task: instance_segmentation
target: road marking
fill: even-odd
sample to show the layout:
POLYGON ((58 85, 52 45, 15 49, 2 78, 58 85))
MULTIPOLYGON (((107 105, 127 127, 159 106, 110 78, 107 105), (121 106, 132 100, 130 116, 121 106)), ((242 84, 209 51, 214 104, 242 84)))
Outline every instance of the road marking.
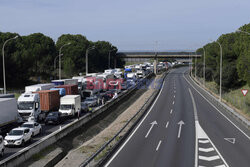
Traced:
POLYGON ((181 120, 182 121, 178 122, 179 128, 178 134, 178 138, 180 138, 181 134, 182 127, 185 123, 181 120))
POLYGON ((160 146, 162 141, 160 140, 157 146, 156 150, 157 152, 160 146))
POLYGON ((174 93, 176 93, 176 90, 174 90, 174 93))
POLYGON ((171 109, 170 114, 172 114, 173 110, 174 109, 171 109))
POLYGON ((173 101, 173 106, 175 102, 176 101, 173 101))
POLYGON ((174 97, 175 99, 175 94, 174 97))
POLYGON ((215 156, 207 157, 203 156, 199 156, 199 159, 207 161, 213 161, 221 158, 217 155, 215 156))
POLYGON ((147 117, 152 110, 152 108, 153 108, 155 104, 158 100, 162 92, 163 88, 165 84, 165 79, 163 85, 161 88, 160 92, 155 100, 153 104, 142 120, 133 132, 127 139, 123 144, 114 155, 107 163, 106 165, 105 163, 105 167, 109 166, 109 165, 115 158, 124 147, 129 141, 136 132, 147 117))
POLYGON ((209 147, 211 148, 199 148, 199 151, 204 152, 208 152, 215 151, 213 147, 209 147))
POLYGON ((199 143, 203 143, 204 144, 209 143, 209 142, 208 138, 207 140, 199 140, 199 143))
MULTIPOLYGON (((244 135, 250 140, 250 137, 242 130, 236 125, 226 116, 216 107, 206 98, 189 82, 186 78, 183 72, 183 76, 184 78, 189 84, 190 85, 192 86, 194 90, 196 90, 197 93, 201 95, 199 96, 201 96, 212 106, 227 120, 236 128, 244 135)), ((198 85, 200 88, 207 92, 207 91, 203 89, 203 88, 198 85)))
POLYGON ((166 125, 166 128, 168 128, 169 122, 169 120, 166 125))
POLYGON ((157 122, 155 121, 154 120, 151 124, 150 122, 151 126, 145 137, 146 139, 154 126, 155 125, 157 125, 157 122))
POLYGON ((224 138, 225 140, 233 144, 235 144, 236 139, 234 138, 224 138))

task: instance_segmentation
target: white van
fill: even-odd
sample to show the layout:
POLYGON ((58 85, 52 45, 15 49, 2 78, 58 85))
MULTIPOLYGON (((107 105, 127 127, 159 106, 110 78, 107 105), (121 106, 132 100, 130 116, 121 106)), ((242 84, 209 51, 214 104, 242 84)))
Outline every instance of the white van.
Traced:
POLYGON ((63 116, 72 116, 72 117, 76 115, 79 112, 81 112, 81 99, 80 95, 67 95, 63 97, 61 97, 60 102, 60 107, 59 111, 62 115, 63 116))

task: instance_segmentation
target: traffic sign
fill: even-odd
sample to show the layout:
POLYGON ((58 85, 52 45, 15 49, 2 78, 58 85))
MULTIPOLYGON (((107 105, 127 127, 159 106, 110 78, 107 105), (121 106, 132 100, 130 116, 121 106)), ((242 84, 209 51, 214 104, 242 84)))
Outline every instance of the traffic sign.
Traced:
POLYGON ((245 95, 249 92, 248 91, 247 89, 242 89, 241 91, 244 96, 247 96, 245 95))

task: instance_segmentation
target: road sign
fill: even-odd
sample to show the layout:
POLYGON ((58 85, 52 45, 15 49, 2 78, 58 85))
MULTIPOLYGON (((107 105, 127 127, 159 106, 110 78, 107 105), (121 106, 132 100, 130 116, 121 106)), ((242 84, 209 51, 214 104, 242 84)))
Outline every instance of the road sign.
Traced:
POLYGON ((249 92, 248 91, 247 89, 242 89, 241 91, 244 96, 247 96, 245 95, 249 92))

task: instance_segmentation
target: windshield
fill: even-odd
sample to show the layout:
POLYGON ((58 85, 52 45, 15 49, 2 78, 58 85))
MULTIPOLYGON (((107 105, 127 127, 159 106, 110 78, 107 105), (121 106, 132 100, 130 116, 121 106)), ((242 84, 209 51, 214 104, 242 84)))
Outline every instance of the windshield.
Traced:
POLYGON ((10 131, 9 136, 18 136, 23 135, 23 130, 11 130, 11 133, 10 131))
POLYGON ((21 127, 33 128, 35 126, 32 124, 23 124, 21 127))
POLYGON ((72 108, 72 105, 61 105, 60 108, 62 110, 68 110, 72 108))
POLYGON ((57 116, 57 113, 51 112, 53 113, 49 113, 48 116, 57 116))
POLYGON ((34 107, 34 102, 19 102, 18 105, 18 109, 21 110, 32 110, 34 107))

